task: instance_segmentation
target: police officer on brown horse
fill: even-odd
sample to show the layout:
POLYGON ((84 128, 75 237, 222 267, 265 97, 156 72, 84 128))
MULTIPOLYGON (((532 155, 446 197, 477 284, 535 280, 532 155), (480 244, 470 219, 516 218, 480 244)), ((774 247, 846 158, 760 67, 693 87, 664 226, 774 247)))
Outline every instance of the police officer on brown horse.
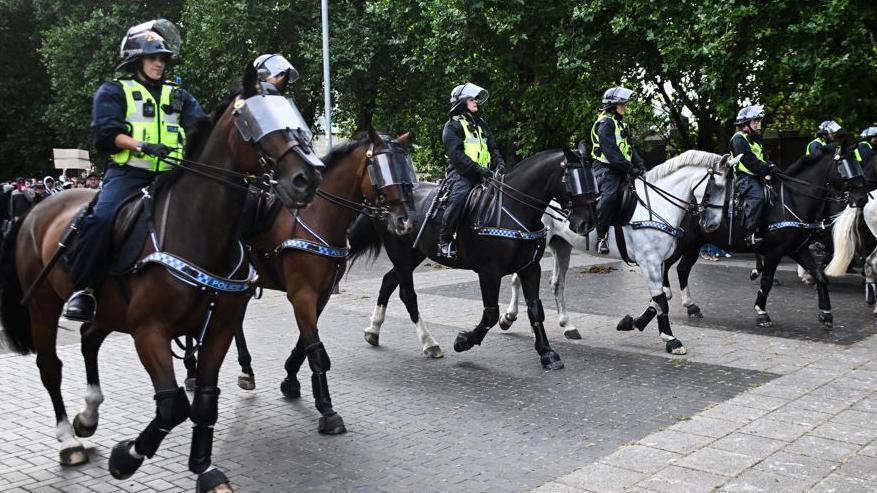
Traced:
POLYGON ((633 95, 633 91, 623 87, 614 87, 605 91, 602 100, 602 110, 591 129, 592 156, 595 162, 595 173, 600 191, 600 200, 597 206, 597 231, 598 241, 597 248, 600 254, 609 254, 608 231, 616 220, 622 185, 626 175, 641 175, 645 170, 642 159, 629 143, 630 129, 623 121, 626 111, 626 106, 633 95))
POLYGON ((485 178, 491 176, 494 171, 504 172, 505 164, 485 119, 478 115, 479 105, 484 103, 488 97, 488 91, 472 83, 467 83, 457 86, 452 90, 450 100, 451 105, 450 116, 443 129, 442 139, 449 164, 446 176, 446 184, 450 189, 448 203, 443 215, 438 247, 438 255, 448 258, 456 258, 456 252, 452 242, 470 190, 485 178))
POLYGON ((94 317, 96 302, 93 289, 99 285, 103 277, 102 264, 107 257, 114 214, 125 199, 147 186, 160 174, 172 170, 171 164, 161 158, 182 158, 186 135, 206 114, 193 96, 172 82, 163 80, 164 70, 179 48, 179 31, 167 20, 159 19, 131 27, 123 38, 120 55, 122 60, 117 69, 129 71, 131 76, 102 84, 95 92, 91 125, 96 148, 110 155, 100 194, 90 213, 81 221, 71 264, 74 291, 64 310, 64 317, 89 323, 94 317))

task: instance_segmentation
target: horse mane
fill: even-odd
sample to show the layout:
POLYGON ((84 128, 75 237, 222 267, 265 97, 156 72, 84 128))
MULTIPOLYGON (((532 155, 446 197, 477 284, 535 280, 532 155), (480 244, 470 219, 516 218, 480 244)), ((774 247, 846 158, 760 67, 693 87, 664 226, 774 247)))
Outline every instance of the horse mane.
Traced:
POLYGON ((550 154, 555 154, 559 152, 563 153, 562 149, 556 148, 555 149, 551 149, 540 151, 523 159, 512 166, 511 169, 506 172, 506 178, 511 177, 520 172, 528 167, 528 165, 541 159, 545 158, 550 154))
POLYGON ((367 132, 359 132, 348 141, 333 147, 322 159, 327 169, 342 160, 355 150, 369 141, 369 136, 367 132))
POLYGON ((688 150, 679 155, 669 159, 663 163, 651 169, 647 174, 647 178, 652 181, 661 179, 685 167, 699 167, 706 168, 717 165, 721 160, 722 156, 711 152, 696 150, 688 150))

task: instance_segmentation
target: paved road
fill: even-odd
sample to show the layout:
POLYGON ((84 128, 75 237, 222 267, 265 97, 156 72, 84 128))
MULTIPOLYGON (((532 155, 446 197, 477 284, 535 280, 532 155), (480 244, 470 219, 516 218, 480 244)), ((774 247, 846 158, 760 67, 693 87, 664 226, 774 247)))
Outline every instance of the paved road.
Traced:
MULTIPOLYGON (((344 417, 350 432, 337 438, 316 434, 317 413, 310 398, 287 400, 278 391, 283 362, 293 342, 294 323, 286 298, 276 292, 253 304, 245 324, 254 358, 258 389, 248 392, 237 389, 233 349, 221 374, 220 420, 216 429, 215 463, 228 473, 238 491, 548 491, 706 491, 718 487, 739 491, 819 488, 864 489, 877 474, 877 375, 875 326, 853 278, 838 283, 833 293, 839 328, 828 334, 814 322, 815 293, 783 273, 772 297, 772 313, 779 326, 771 331, 753 329, 751 303, 756 288, 743 278, 748 270, 725 263, 698 265, 693 278, 707 318, 696 323, 674 314, 675 329, 691 349, 687 357, 667 356, 654 333, 620 334, 613 327, 623 313, 641 311, 647 296, 638 274, 622 267, 608 274, 581 274, 585 267, 605 260, 576 255, 567 291, 573 321, 583 333, 582 341, 563 341, 552 309, 548 314, 549 337, 567 365, 561 372, 542 371, 527 326, 520 322, 509 332, 491 331, 483 345, 461 355, 450 349, 456 331, 473 326, 480 316, 480 298, 473 289, 474 274, 422 266, 416 276, 423 316, 447 355, 441 361, 421 357, 413 328, 397 298, 393 298, 377 349, 361 340, 386 261, 356 266, 323 316, 320 332, 334 363, 329 378, 336 408, 344 417)), ((105 470, 109 450, 116 441, 133 436, 152 418, 152 391, 127 336, 113 336, 103 347, 101 363, 106 401, 101 410, 101 425, 90 444, 91 463, 69 470, 57 466, 51 407, 31 356, 0 355, 0 415, 6 425, 0 433, 0 491, 191 491, 195 482, 185 468, 190 426, 180 426, 130 481, 114 481, 105 470)), ((73 331, 63 331, 61 357, 65 362, 65 395, 71 414, 80 407, 85 377, 73 331)), ((309 378, 304 373, 303 394, 309 395, 309 378)))

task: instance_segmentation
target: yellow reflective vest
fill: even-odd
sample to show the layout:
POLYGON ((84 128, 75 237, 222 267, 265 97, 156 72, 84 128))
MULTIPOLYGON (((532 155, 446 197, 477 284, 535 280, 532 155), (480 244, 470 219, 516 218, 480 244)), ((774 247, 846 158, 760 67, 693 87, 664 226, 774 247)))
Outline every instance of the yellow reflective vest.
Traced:
MULTIPOLYGON (((756 158, 764 163, 763 147, 760 143, 751 141, 747 134, 743 132, 736 132, 735 135, 741 135, 748 145, 751 151, 756 158)), ((746 167, 741 160, 741 161, 736 164, 736 169, 740 170, 750 175, 756 175, 746 167)), ((737 156, 732 155, 732 158, 736 158, 737 156)))
POLYGON ((479 165, 486 168, 490 164, 491 157, 488 149, 487 140, 482 129, 477 125, 472 125, 466 117, 461 114, 452 118, 461 123, 464 134, 464 152, 466 156, 479 165))
POLYGON ((601 112, 598 118, 592 126, 591 132, 592 146, 592 157, 596 160, 603 163, 608 164, 609 162, 599 145, 599 137, 596 131, 596 125, 607 119, 611 119, 615 127, 615 140, 620 152, 625 159, 630 162, 632 158, 632 153, 630 145, 627 138, 622 135, 623 126, 615 119, 613 114, 606 112, 601 112))
MULTIPOLYGON (((185 141, 185 132, 180 123, 180 112, 166 113, 171 104, 171 93, 176 87, 168 81, 162 85, 160 100, 157 104, 149 90, 138 81, 129 79, 118 80, 124 90, 126 105, 126 122, 131 132, 131 137, 142 143, 163 144, 175 150, 169 156, 178 159, 183 158, 183 149, 185 141)), ((120 165, 126 165, 154 172, 163 172, 172 169, 170 165, 156 157, 147 155, 126 149, 112 155, 113 161, 120 165)))

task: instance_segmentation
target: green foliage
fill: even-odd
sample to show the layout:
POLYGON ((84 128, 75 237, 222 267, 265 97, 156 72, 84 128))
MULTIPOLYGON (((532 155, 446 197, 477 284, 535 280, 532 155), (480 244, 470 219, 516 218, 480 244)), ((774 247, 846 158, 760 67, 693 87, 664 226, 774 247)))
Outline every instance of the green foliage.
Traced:
MULTIPOLYGON (((669 138, 675 152, 693 147, 721 151, 726 147, 734 114, 746 100, 766 104, 773 128, 811 132, 817 122, 832 118, 853 131, 875 121, 877 76, 877 4, 855 0, 827 0, 814 4, 785 0, 766 3, 749 0, 683 0, 644 2, 621 0, 337 0, 330 2, 330 30, 334 123, 348 134, 374 127, 389 134, 415 132, 415 161, 421 170, 436 176, 446 165, 440 137, 447 116, 449 93, 454 86, 469 80, 490 90, 491 97, 482 109, 510 163, 545 148, 570 145, 588 136, 604 89, 621 83, 638 91, 639 102, 630 106, 628 120, 635 130, 635 143, 642 148, 648 135, 669 138)), ((183 53, 171 74, 182 76, 185 86, 209 109, 237 84, 245 65, 262 52, 284 53, 302 74, 291 90, 302 112, 320 131, 322 108, 322 52, 319 2, 308 0, 155 0, 119 1, 0 0, 0 37, 11 61, 0 77, 0 91, 11 110, 0 126, 3 169, 44 166, 51 147, 91 147, 89 121, 92 94, 101 81, 114 77, 119 42, 128 26, 159 16, 178 22, 183 34, 183 53)))

